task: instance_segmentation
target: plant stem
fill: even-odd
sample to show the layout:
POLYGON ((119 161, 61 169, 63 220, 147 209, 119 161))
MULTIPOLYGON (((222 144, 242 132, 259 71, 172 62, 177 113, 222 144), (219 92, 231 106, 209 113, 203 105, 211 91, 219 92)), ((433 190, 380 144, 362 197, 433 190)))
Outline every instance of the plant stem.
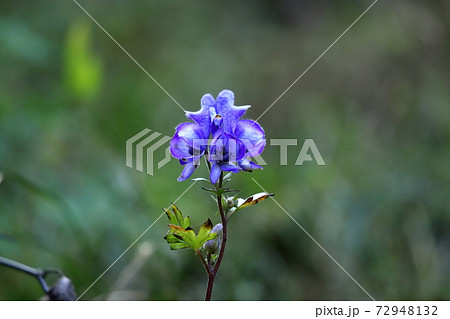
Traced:
POLYGON ((49 289, 46 282, 45 282, 44 278, 47 272, 43 270, 34 268, 9 259, 4 257, 0 257, 0 265, 4 265, 5 266, 22 272, 32 276, 36 278, 39 282, 42 288, 46 294, 49 292, 49 289))
POLYGON ((210 267, 206 262, 204 258, 199 249, 198 249, 195 251, 197 255, 201 260, 204 267, 208 275, 208 277, 211 271, 210 267))
MULTIPOLYGON (((213 287, 215 279, 223 258, 226 246, 227 238, 227 218, 225 215, 222 204, 222 194, 219 192, 217 196, 217 203, 219 211, 221 218, 223 228, 222 233, 222 241, 218 258, 214 267, 208 274, 208 281, 206 294, 205 301, 210 301, 211 299, 213 287)), ((218 185, 218 189, 222 188, 223 178, 223 172, 222 172, 219 179, 218 185)))
POLYGON ((208 168, 209 173, 211 170, 211 166, 210 162, 206 159, 207 153, 205 153, 206 155, 204 158, 208 168))

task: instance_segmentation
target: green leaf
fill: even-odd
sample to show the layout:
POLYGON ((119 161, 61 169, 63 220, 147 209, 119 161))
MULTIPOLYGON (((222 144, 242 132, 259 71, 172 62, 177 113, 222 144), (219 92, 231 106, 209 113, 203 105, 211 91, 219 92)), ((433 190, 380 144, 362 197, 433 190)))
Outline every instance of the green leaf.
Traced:
POLYGON ((210 192, 216 194, 216 191, 212 189, 204 188, 206 187, 202 187, 200 188, 208 192, 210 192))
POLYGON ((171 250, 175 250, 187 248, 190 248, 190 246, 184 242, 181 242, 177 243, 173 243, 169 244, 169 246, 171 250))
POLYGON ((198 237, 203 237, 208 234, 212 230, 213 226, 211 221, 208 217, 208 220, 204 223, 201 226, 198 235, 198 237))
POLYGON ((209 179, 203 178, 195 178, 190 180, 195 181, 204 181, 210 183, 211 183, 209 179))
POLYGON ((194 231, 190 226, 191 224, 189 217, 184 218, 182 213, 176 205, 172 203, 171 210, 167 209, 165 211, 170 223, 169 226, 169 233, 164 238, 167 242, 172 250, 187 248, 191 248, 195 250, 199 249, 206 241, 216 238, 217 234, 211 232, 213 226, 209 218, 201 227, 197 236, 194 231))
POLYGON ((223 178, 223 179, 227 179, 231 178, 231 177, 233 173, 234 172, 230 172, 226 174, 223 178))
POLYGON ((165 209, 164 211, 169 220, 169 223, 172 224, 177 224, 177 220, 175 216, 170 210, 171 209, 165 209))
POLYGON ((211 233, 213 226, 209 218, 208 219, 200 228, 198 235, 197 234, 198 243, 200 246, 207 241, 215 238, 219 235, 215 233, 211 233))
POLYGON ((181 242, 181 240, 173 235, 174 234, 168 233, 170 234, 167 234, 164 238, 169 244, 172 243, 177 243, 181 242))
POLYGON ((232 180, 231 179, 233 173, 231 172, 227 173, 223 178, 223 182, 222 185, 225 185, 232 180))
POLYGON ((189 248, 191 247, 182 240, 178 238, 173 234, 169 233, 164 238, 167 242, 169 245, 171 250, 175 250, 180 249, 189 248))
POLYGON ((231 190, 227 187, 218 188, 214 190, 212 189, 210 189, 203 187, 200 188, 206 191, 218 195, 222 195, 226 193, 237 192, 239 191, 237 190, 231 190))
POLYGON ((99 93, 103 75, 103 67, 100 58, 95 53, 92 43, 92 39, 91 24, 87 21, 81 21, 75 23, 70 26, 67 34, 64 52, 64 62, 63 66, 64 76, 64 81, 68 90, 72 95, 85 101, 90 100, 99 93))
POLYGON ((172 210, 174 213, 178 222, 176 225, 178 225, 184 228, 186 228, 190 226, 190 221, 189 217, 183 218, 183 214, 181 212, 175 204, 172 204, 172 210))
POLYGON ((191 222, 189 217, 183 217, 183 215, 179 209, 174 203, 171 207, 172 211, 171 210, 167 209, 164 210, 169 220, 169 223, 175 225, 185 228, 189 227, 191 222))
MULTIPOLYGON (((211 233, 212 227, 212 222, 208 219, 201 227, 197 236, 196 235, 193 229, 189 227, 185 229, 179 226, 171 224, 169 225, 170 229, 170 232, 165 238, 168 243, 172 245, 173 244, 184 243, 188 246, 182 248, 190 247, 195 250, 199 249, 206 241, 216 238, 218 235, 215 233, 211 233)), ((183 245, 173 245, 177 247, 183 245)), ((175 249, 180 249, 179 247, 175 249)))
POLYGON ((171 231, 174 235, 176 237, 187 244, 187 245, 195 250, 199 248, 198 244, 197 243, 197 238, 193 229, 189 227, 185 229, 179 226, 170 224, 172 225, 169 225, 171 231))
POLYGON ((214 233, 209 233, 207 237, 201 242, 201 246, 203 244, 207 241, 214 239, 218 237, 218 234, 214 233))
MULTIPOLYGON (((170 225, 177 227, 185 231, 189 228, 191 222, 190 221, 189 217, 183 217, 183 214, 175 204, 171 204, 171 210, 169 209, 164 210, 169 220, 170 225)), ((169 233, 163 238, 169 243, 170 249, 175 250, 179 249, 188 248, 192 246, 185 242, 182 235, 175 233, 171 227, 169 233)), ((195 232, 194 235, 195 238, 195 232)))

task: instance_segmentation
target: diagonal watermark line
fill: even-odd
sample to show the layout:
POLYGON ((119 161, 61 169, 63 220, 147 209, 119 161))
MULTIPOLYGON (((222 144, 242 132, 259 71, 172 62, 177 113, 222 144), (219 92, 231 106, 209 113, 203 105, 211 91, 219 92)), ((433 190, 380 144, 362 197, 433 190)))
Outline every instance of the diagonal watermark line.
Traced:
POLYGON ((167 92, 164 88, 141 64, 137 62, 138 61, 116 41, 100 24, 97 20, 93 18, 91 14, 82 6, 75 0, 73 0, 90 19, 103 31, 109 36, 136 65, 151 79, 173 100, 183 111, 186 111, 181 105, 172 95, 167 92))
POLYGON ((271 109, 273 105, 277 103, 281 98, 283 96, 309 71, 334 45, 335 43, 341 39, 341 37, 345 35, 363 16, 373 7, 378 0, 375 0, 350 26, 324 51, 316 60, 314 60, 308 68, 289 86, 271 105, 254 121, 257 121, 267 112, 271 109))
MULTIPOLYGON (((346 274, 356 283, 361 290, 374 301, 376 301, 359 283, 359 282, 354 279, 328 252, 323 246, 319 244, 315 238, 303 227, 279 204, 279 202, 272 197, 270 197, 298 226, 311 240, 329 256, 346 274)), ((255 183, 265 192, 267 193, 267 191, 253 178, 252 178, 255 183)))
MULTIPOLYGON (((139 237, 114 261, 90 286, 78 297, 76 301, 78 301, 105 275, 109 270, 111 268, 115 265, 118 260, 119 260, 134 246, 147 232, 165 213, 164 211, 139 237)), ((172 203, 174 204, 197 182, 195 181, 172 203)))

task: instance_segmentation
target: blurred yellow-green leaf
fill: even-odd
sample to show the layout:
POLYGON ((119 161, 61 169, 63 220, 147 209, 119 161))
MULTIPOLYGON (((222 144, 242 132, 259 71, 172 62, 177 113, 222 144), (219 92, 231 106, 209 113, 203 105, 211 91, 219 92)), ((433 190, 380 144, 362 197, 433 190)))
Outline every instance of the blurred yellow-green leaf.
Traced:
POLYGON ((102 65, 100 58, 95 54, 91 37, 91 25, 87 20, 82 20, 73 23, 70 27, 66 35, 66 41, 64 53, 64 77, 66 86, 68 90, 73 96, 82 100, 87 100, 91 99, 97 95, 101 85, 103 72, 102 65))

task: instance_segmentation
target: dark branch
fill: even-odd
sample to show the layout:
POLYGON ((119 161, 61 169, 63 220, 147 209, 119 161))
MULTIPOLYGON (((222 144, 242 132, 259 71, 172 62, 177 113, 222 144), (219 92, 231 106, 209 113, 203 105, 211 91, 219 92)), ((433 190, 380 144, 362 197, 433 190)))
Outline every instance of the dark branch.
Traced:
POLYGON ((69 278, 65 277, 61 271, 54 269, 47 269, 47 270, 35 268, 26 265, 4 257, 0 257, 0 264, 10 268, 27 274, 36 278, 41 286, 44 292, 47 296, 49 300, 76 300, 76 295, 73 286, 71 283, 69 278), (56 283, 53 287, 49 288, 45 278, 49 273, 57 273, 60 277, 56 283))

